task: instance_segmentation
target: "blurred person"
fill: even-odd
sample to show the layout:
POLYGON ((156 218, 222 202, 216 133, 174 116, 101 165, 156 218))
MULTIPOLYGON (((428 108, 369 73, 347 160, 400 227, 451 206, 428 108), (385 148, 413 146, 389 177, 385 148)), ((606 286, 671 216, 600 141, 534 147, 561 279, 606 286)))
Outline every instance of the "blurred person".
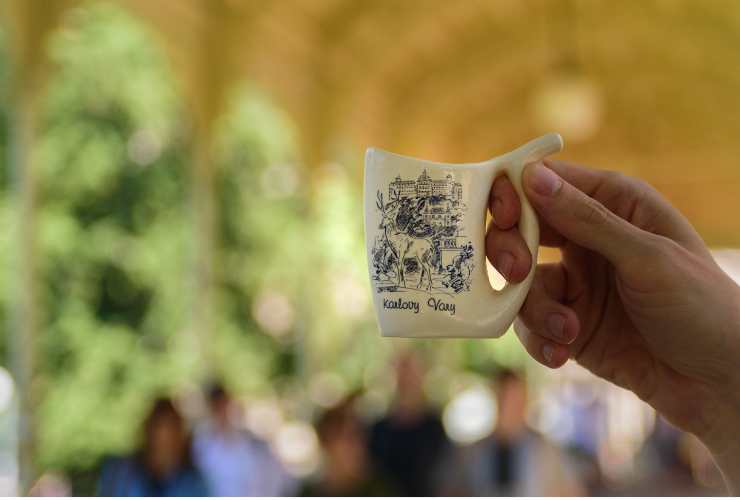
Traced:
POLYGON ((400 356, 395 362, 396 388, 396 396, 387 416, 378 421, 372 426, 370 434, 370 451, 377 468, 391 480, 398 489, 398 494, 408 496, 427 496, 435 494, 433 479, 431 472, 449 449, 450 445, 438 413, 430 408, 426 400, 423 388, 423 368, 420 360, 416 354, 409 352, 400 356))
POLYGON ((450 463, 440 469, 443 494, 458 496, 579 496, 585 493, 575 475, 575 470, 569 462, 566 454, 561 452, 538 433, 530 428, 526 423, 527 400, 527 383, 520 374, 509 370, 501 370, 495 377, 495 390, 498 414, 495 428, 489 436, 471 445, 464 447, 451 457, 450 463))
POLYGON ((317 420, 316 429, 324 455, 324 463, 318 480, 308 483, 304 488, 301 496, 385 496, 392 493, 393 489, 385 478, 374 470, 368 453, 366 433, 361 421, 356 414, 353 403, 354 397, 348 399, 328 410, 317 420))
POLYGON ((214 383, 208 389, 209 420, 198 428, 195 436, 193 450, 195 462, 203 473, 213 496, 278 496, 294 493, 295 483, 270 449, 268 444, 241 427, 239 423, 239 409, 221 383, 214 383))
POLYGON ((184 420, 169 398, 159 398, 155 402, 143 425, 143 442, 139 450, 130 456, 110 459, 104 463, 99 482, 99 496, 206 496, 209 492, 201 475, 193 465, 190 454, 190 441, 184 420))
POLYGON ((599 457, 588 450, 582 447, 570 445, 564 445, 563 450, 568 459, 569 468, 577 479, 583 490, 582 495, 587 496, 613 496, 612 492, 599 462, 599 457))
MULTIPOLYGON (((617 488, 612 492, 617 495, 662 496, 700 496, 715 495, 719 493, 716 482, 713 489, 697 479, 694 469, 694 456, 698 450, 694 449, 694 439, 689 435, 669 423, 661 417, 657 417, 654 428, 639 450, 635 459, 639 476, 634 483, 624 485, 621 489, 617 488)), ((714 465, 702 463, 701 468, 714 465)))
POLYGON ((591 380, 586 381, 572 381, 567 389, 560 396, 559 400, 561 411, 572 423, 571 429, 565 433, 565 440, 571 448, 576 449, 595 457, 597 456, 607 430, 607 409, 602 397, 597 396, 600 388, 591 380))
POLYGON ((559 442, 575 469, 576 475, 589 496, 604 496, 610 492, 599 461, 599 453, 603 446, 607 431, 607 408, 599 394, 600 385, 594 379, 572 381, 566 385, 555 388, 555 390, 562 389, 557 399, 559 425, 559 442))
MULTIPOLYGON (((523 189, 540 220, 541 244, 561 248, 562 261, 536 265, 534 281, 514 329, 528 353, 545 367, 558 368, 571 358, 598 376, 635 393, 674 425, 697 436, 707 447, 722 472, 731 493, 740 494, 740 351, 740 288, 717 264, 703 241, 685 217, 647 183, 617 173, 601 171, 559 161, 547 161, 528 165, 523 172, 523 189)), ((487 255, 498 271, 511 282, 521 282, 533 265, 531 254, 516 227, 521 211, 518 196, 508 178, 500 177, 495 181, 489 198, 494 220, 487 237, 487 255)))

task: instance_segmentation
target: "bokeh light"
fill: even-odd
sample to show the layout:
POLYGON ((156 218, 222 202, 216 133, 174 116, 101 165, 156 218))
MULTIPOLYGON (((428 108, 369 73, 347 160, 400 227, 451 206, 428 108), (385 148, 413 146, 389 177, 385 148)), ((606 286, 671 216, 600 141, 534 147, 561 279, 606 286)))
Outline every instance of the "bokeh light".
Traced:
POLYGON ((595 83, 582 76, 560 76, 548 80, 536 91, 533 97, 532 107, 535 120, 540 130, 545 131, 556 130, 560 132, 566 141, 574 143, 584 142, 592 138, 598 131, 603 118, 603 101, 599 90, 595 83))
POLYGON ((267 167, 262 173, 260 177, 260 182, 264 195, 270 199, 280 199, 287 198, 296 194, 299 186, 299 178, 297 170, 294 165, 286 164, 274 164, 267 167))
POLYGON ((306 476, 314 472, 319 465, 320 461, 320 455, 317 437, 313 427, 303 422, 286 422, 280 429, 276 437, 274 445, 277 455, 290 471, 301 477, 306 476))
POLYGON ((15 388, 12 376, 5 368, 0 367, 0 413, 7 411, 13 400, 15 388))
POLYGON ((294 319, 294 309, 289 299, 284 294, 274 291, 266 291, 259 295, 255 300, 253 307, 253 315, 260 326, 268 333, 276 337, 281 337, 287 333, 292 327, 294 319))
POLYGON ((444 409, 443 418, 445 429, 450 438, 461 444, 471 444, 485 437, 494 429, 496 421, 496 401, 490 389, 483 385, 476 385, 460 392, 454 396, 444 409))
POLYGON ((346 393, 346 384, 344 380, 338 373, 332 372, 320 372, 312 378, 309 387, 309 393, 312 401, 316 404, 321 407, 327 408, 337 404, 346 393))
POLYGON ((271 398, 252 401, 247 405, 244 413, 245 423, 247 428, 256 435, 267 440, 272 440, 277 434, 281 428, 284 422, 284 413, 280 403, 276 400, 271 398))

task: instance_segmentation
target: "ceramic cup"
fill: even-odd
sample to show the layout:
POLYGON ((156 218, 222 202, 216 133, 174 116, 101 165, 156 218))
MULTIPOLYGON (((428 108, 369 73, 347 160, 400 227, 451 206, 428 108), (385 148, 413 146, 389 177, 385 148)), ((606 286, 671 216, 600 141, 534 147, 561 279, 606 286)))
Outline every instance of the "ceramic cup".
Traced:
POLYGON ((530 288, 534 274, 531 268, 526 280, 517 284, 507 284, 499 292, 491 286, 487 274, 485 248, 485 222, 490 190, 496 176, 507 174, 519 196, 522 208, 519 228, 530 250, 535 267, 539 242, 539 229, 536 216, 522 189, 522 173, 525 165, 542 160, 545 156, 561 151, 563 144, 560 135, 551 133, 534 140, 507 154, 479 163, 453 164, 439 163, 403 156, 371 147, 366 151, 364 188, 366 249, 375 310, 382 335, 391 337, 462 338, 500 337, 513 322, 530 288))

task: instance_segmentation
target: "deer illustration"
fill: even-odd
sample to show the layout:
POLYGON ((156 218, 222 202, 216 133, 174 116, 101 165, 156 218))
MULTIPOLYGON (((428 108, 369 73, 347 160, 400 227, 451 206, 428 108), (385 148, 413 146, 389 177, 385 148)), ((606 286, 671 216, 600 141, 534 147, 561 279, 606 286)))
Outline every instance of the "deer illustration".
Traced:
POLYGON ((415 236, 408 232, 409 221, 399 224, 399 209, 400 201, 397 197, 386 204, 383 203, 383 194, 378 192, 377 205, 382 214, 382 218, 379 228, 383 230, 383 237, 394 256, 397 274, 397 281, 399 286, 406 287, 405 266, 406 259, 416 259, 420 269, 420 278, 415 288, 421 289, 426 275, 427 279, 426 291, 430 291, 432 287, 432 274, 434 249, 431 241, 425 237, 415 236))

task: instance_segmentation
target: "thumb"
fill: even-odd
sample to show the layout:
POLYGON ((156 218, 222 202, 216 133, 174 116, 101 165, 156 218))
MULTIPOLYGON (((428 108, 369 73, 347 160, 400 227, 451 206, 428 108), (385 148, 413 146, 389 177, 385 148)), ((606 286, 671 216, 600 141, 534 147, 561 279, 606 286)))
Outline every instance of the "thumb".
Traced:
POLYGON ((565 238, 602 255, 614 265, 620 267, 645 253, 650 234, 643 231, 618 216, 597 201, 567 182, 540 162, 526 166, 523 175, 524 190, 531 204, 540 217, 565 238))

